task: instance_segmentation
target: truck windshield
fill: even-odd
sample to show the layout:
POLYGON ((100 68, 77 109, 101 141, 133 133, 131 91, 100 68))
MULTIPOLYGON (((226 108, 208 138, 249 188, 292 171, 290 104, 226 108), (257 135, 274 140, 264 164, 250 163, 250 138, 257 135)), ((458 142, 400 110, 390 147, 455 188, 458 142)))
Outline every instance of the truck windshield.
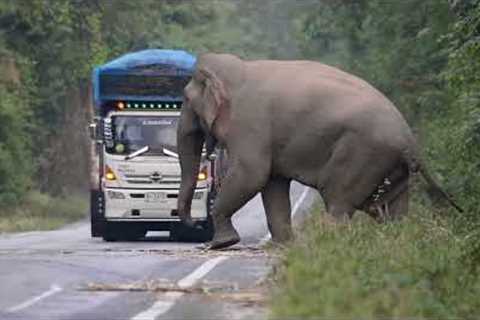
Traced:
POLYGON ((178 117, 172 116, 131 116, 116 116, 112 117, 113 133, 114 144, 112 148, 107 149, 108 152, 118 154, 129 154, 149 145, 149 155, 156 155, 163 154, 163 147, 177 153, 176 133, 178 117))

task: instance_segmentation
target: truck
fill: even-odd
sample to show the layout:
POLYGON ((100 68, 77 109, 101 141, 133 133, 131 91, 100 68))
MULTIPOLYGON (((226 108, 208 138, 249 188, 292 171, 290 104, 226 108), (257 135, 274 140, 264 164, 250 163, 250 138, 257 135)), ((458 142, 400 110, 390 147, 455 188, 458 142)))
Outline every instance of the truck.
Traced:
POLYGON ((93 69, 93 92, 94 120, 89 126, 94 145, 90 198, 91 237, 102 237, 105 241, 132 240, 144 237, 148 231, 169 231, 170 238, 181 241, 209 241, 213 235, 213 227, 210 213, 216 192, 215 177, 215 161, 203 155, 199 170, 197 186, 193 196, 191 215, 196 224, 194 228, 189 228, 181 222, 176 209, 181 179, 181 173, 177 151, 176 132, 183 101, 183 89, 191 78, 196 61, 196 57, 186 51, 150 49, 126 54, 93 69))

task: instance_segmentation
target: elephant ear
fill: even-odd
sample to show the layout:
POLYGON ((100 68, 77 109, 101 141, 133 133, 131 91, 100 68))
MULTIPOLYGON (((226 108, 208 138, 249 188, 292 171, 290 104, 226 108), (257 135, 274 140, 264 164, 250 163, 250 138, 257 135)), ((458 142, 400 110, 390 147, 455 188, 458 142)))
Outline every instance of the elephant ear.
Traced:
POLYGON ((215 124, 222 126, 224 125, 218 121, 225 119, 230 106, 230 102, 228 92, 222 80, 214 73, 204 68, 199 71, 203 76, 205 80, 204 85, 203 98, 205 102, 205 109, 203 115, 209 130, 211 130, 215 124))

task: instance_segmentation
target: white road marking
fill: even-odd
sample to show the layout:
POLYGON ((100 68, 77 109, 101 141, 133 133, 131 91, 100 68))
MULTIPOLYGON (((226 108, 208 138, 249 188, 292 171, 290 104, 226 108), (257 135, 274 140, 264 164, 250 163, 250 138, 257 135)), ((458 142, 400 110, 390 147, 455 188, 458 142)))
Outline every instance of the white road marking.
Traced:
POLYGON ((148 309, 136 315, 132 320, 143 320, 154 319, 160 315, 165 313, 172 308, 178 298, 179 299, 184 293, 182 292, 168 292, 164 295, 166 300, 160 300, 156 302, 148 309))
MULTIPOLYGON (((291 215, 292 215, 292 218, 297 214, 298 210, 308 194, 309 190, 309 188, 308 187, 304 187, 304 189, 301 195, 294 204, 291 215)), ((267 234, 260 240, 260 244, 264 244, 266 242, 271 239, 271 235, 269 231, 267 231, 267 234)))
MULTIPOLYGON (((159 316, 169 311, 174 305, 177 300, 185 294, 182 292, 168 292, 163 296, 167 299, 155 302, 150 308, 138 314, 131 319, 133 320, 153 320, 159 316)), ((225 256, 221 256, 206 261, 191 273, 177 282, 178 287, 183 289, 188 288, 194 285, 203 277, 207 274, 219 264, 229 258, 225 256)))
POLYGON ((293 217, 297 214, 298 210, 305 199, 309 191, 309 189, 308 187, 304 187, 304 191, 302 193, 300 197, 296 202, 292 210, 292 217, 293 217))
POLYGON ((209 272, 217 265, 223 261, 227 259, 227 257, 225 256, 220 256, 209 260, 204 263, 192 273, 182 279, 178 281, 177 285, 181 288, 187 288, 192 286, 209 272))
POLYGON ((29 307, 38 302, 63 290, 62 288, 54 284, 49 290, 24 302, 8 309, 7 308, 7 312, 12 313, 17 312, 24 309, 29 307))

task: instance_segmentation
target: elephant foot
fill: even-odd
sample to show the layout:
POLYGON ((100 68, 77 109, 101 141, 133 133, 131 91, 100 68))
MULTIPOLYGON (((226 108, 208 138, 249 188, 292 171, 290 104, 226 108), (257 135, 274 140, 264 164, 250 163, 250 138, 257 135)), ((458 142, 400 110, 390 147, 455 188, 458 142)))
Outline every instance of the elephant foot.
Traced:
POLYGON ((283 237, 272 237, 271 242, 276 244, 284 246, 290 242, 293 238, 290 236, 287 236, 283 237))
POLYGON ((278 227, 278 226, 275 228, 271 228, 271 240, 276 243, 285 244, 291 242, 293 239, 293 233, 292 228, 290 224, 286 225, 285 225, 278 227))
POLYGON ((272 239, 270 239, 261 245, 261 248, 265 250, 284 250, 287 248, 287 244, 285 243, 278 242, 272 239))
POLYGON ((216 250, 225 248, 234 245, 240 241, 240 237, 231 223, 226 225, 226 227, 216 231, 213 240, 207 243, 206 248, 209 250, 216 250))
POLYGON ((223 249, 227 247, 231 246, 239 242, 240 241, 240 237, 236 236, 237 237, 223 238, 219 238, 221 239, 214 238, 210 243, 209 241, 206 245, 206 249, 209 250, 216 250, 223 249))

